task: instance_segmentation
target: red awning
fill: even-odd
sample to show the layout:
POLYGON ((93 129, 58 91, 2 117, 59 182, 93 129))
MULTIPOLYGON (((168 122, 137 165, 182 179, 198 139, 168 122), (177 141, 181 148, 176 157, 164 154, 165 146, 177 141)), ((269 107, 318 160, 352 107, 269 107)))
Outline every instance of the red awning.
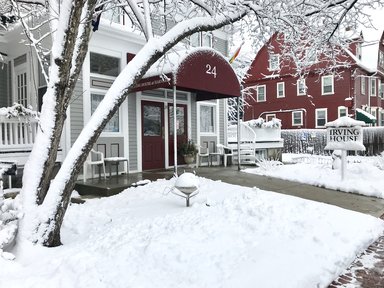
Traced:
POLYGON ((197 101, 223 98, 236 97, 240 97, 240 83, 232 67, 224 57, 213 49, 207 48, 199 48, 186 52, 179 52, 171 57, 169 57, 169 63, 161 66, 161 73, 156 71, 157 64, 155 63, 151 69, 142 80, 138 83, 133 91, 137 91, 150 90, 160 88, 172 88, 174 83, 178 90, 188 91, 196 93, 197 101))

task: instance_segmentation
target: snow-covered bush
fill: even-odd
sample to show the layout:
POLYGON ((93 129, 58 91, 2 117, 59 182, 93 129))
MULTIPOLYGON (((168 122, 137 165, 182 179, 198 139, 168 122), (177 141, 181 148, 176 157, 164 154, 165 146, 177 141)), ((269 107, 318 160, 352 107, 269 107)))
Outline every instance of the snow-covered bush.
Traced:
POLYGON ((380 170, 384 170, 384 150, 380 155, 376 157, 376 161, 375 164, 380 170))
POLYGON ((276 169, 276 165, 277 166, 283 165, 283 163, 277 160, 270 160, 262 159, 257 161, 257 165, 260 169, 264 171, 268 171, 276 169))
POLYGON ((262 118, 257 118, 259 119, 254 119, 249 121, 243 122, 247 125, 251 127, 262 128, 280 128, 281 126, 281 120, 276 118, 274 118, 271 120, 267 122, 262 118))
POLYGON ((4 107, 0 108, 0 116, 4 116, 7 118, 15 118, 26 117, 38 119, 39 115, 39 113, 23 106, 23 105, 18 103, 14 103, 13 106, 9 107, 4 107))

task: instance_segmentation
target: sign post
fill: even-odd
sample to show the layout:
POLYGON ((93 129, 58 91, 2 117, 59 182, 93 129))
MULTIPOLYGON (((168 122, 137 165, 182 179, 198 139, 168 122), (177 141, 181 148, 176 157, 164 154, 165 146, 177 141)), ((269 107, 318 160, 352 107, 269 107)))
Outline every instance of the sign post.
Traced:
POLYGON ((363 132, 362 128, 365 124, 365 122, 356 120, 348 117, 349 116, 343 116, 334 121, 326 123, 327 131, 327 144, 324 150, 341 150, 341 177, 343 181, 345 177, 347 151, 366 151, 365 147, 363 144, 363 132))

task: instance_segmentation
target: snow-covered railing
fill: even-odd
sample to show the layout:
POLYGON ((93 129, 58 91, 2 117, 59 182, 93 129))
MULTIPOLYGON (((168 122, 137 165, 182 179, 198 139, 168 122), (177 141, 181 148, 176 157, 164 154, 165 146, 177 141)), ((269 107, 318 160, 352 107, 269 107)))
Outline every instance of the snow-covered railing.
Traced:
POLYGON ((13 118, 9 118, 3 115, 0 115, 0 147, 1 151, 9 150, 10 151, 24 149, 30 149, 33 145, 35 141, 36 134, 38 126, 38 123, 36 119, 32 119, 26 116, 21 116, 13 118))

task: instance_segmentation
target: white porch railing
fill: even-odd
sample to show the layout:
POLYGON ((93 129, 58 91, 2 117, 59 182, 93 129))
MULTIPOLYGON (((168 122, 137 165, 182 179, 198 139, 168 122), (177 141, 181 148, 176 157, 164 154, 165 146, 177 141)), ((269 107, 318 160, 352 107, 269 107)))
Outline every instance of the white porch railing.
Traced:
POLYGON ((22 150, 31 149, 35 141, 36 133, 37 135, 38 124, 37 120, 29 118, 27 121, 27 118, 22 116, 18 118, 8 118, 4 116, 0 116, 0 152, 9 151, 18 151, 22 150))

